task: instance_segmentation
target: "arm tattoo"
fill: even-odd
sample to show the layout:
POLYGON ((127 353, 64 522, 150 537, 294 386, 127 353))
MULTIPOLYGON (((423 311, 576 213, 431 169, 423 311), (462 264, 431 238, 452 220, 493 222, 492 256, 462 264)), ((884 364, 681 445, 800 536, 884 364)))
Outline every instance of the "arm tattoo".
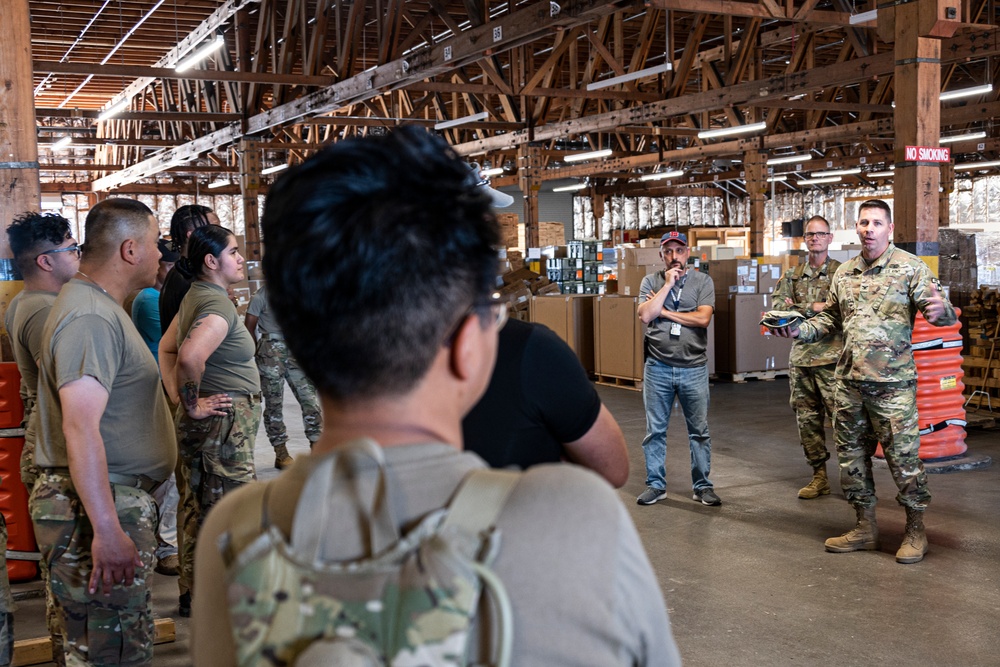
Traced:
POLYGON ((181 399, 187 411, 190 411, 196 408, 198 400, 198 384, 192 381, 188 381, 184 385, 181 391, 181 399))

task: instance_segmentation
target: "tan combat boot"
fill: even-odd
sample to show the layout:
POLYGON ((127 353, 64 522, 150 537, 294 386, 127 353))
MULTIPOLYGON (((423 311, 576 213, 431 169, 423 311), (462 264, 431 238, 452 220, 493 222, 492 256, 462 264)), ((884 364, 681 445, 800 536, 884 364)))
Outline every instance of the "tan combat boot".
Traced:
POLYGON ((907 518, 904 537, 901 545, 896 554, 896 562, 906 564, 916 563, 922 560, 928 549, 928 542, 925 532, 923 521, 923 512, 909 507, 905 508, 907 518))
POLYGON ((283 470, 293 464, 293 460, 288 451, 286 445, 280 445, 274 448, 275 452, 275 467, 279 470, 283 470))
POLYGON ((825 462, 821 467, 815 468, 813 477, 810 483, 798 491, 798 498, 803 499, 813 499, 823 495, 829 495, 831 491, 827 475, 825 462))
POLYGON ((858 520, 857 524, 853 529, 838 537, 829 538, 825 542, 826 551, 842 553, 864 550, 874 550, 878 548, 878 531, 874 507, 870 508, 855 507, 858 520))

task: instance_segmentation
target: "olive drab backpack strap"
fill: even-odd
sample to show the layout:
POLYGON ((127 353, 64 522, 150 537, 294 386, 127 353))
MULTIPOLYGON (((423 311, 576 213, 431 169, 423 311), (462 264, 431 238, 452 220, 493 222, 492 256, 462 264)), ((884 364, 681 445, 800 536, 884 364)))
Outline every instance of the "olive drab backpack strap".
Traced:
MULTIPOLYGON (((485 551, 473 565, 496 608, 494 625, 490 635, 496 648, 496 658, 493 664, 499 667, 506 667, 510 665, 513 640, 513 613, 509 597, 503 584, 489 566, 495 554, 487 551, 490 545, 496 548, 496 542, 490 539, 492 531, 508 497, 522 476, 522 472, 491 469, 474 470, 466 476, 451 503, 442 530, 453 528, 482 540, 485 551)), ((483 635, 483 629, 479 627, 479 634, 483 635)))
POLYGON ((253 496, 246 501, 243 510, 232 514, 232 526, 223 536, 220 546, 224 563, 227 568, 231 566, 240 552, 267 530, 268 524, 266 505, 271 484, 255 484, 247 486, 246 494, 253 496))
POLYGON ((331 513, 339 510, 331 500, 334 493, 334 486, 337 473, 344 467, 355 464, 367 458, 377 465, 377 481, 371 497, 363 499, 359 508, 368 526, 368 553, 372 556, 382 553, 399 541, 400 535, 388 501, 385 473, 385 458, 382 450, 372 439, 359 439, 340 446, 334 454, 324 458, 310 474, 302 490, 296 509, 289 542, 298 555, 316 563, 325 562, 323 543, 324 532, 316 528, 329 525, 331 513))

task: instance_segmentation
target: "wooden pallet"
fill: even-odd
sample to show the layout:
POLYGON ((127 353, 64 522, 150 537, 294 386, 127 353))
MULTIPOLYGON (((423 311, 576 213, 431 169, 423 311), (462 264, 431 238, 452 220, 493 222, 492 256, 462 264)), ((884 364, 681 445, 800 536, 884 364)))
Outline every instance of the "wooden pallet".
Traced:
POLYGON ((629 378, 598 374, 596 376, 595 383, 600 385, 623 388, 635 391, 642 391, 642 380, 634 378, 629 378))
POLYGON ((788 369, 774 369, 776 370, 765 371, 734 373, 718 372, 717 374, 720 380, 736 383, 744 383, 748 380, 772 381, 779 377, 787 377, 789 373, 788 369))
POLYGON ((966 429, 970 429, 974 428, 986 430, 991 430, 998 427, 998 420, 1000 420, 1000 405, 995 405, 992 414, 985 406, 984 400, 984 407, 980 410, 966 410, 966 417, 967 424, 966 429))

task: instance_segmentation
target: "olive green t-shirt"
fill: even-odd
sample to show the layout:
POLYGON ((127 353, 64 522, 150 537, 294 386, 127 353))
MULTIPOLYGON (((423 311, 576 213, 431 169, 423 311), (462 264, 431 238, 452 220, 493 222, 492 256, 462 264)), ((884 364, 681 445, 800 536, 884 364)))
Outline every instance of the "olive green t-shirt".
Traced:
POLYGON ((20 394, 25 406, 25 419, 29 416, 35 401, 38 379, 38 359, 41 352, 43 327, 58 293, 40 290, 24 290, 16 295, 11 302, 5 315, 5 325, 9 335, 14 355, 21 377, 20 394))
POLYGON ((68 467, 66 442, 64 438, 59 388, 89 375, 94 378, 108 391, 108 401, 99 424, 109 472, 128 475, 146 475, 158 481, 166 480, 174 469, 177 452, 175 432, 165 396, 161 388, 158 367, 150 351, 122 307, 100 288, 89 282, 73 279, 63 287, 53 306, 44 328, 39 374, 37 413, 39 432, 36 444, 36 463, 40 468, 68 467))
POLYGON ((199 319, 208 315, 216 315, 224 319, 228 326, 227 336, 206 361, 204 373, 199 388, 201 393, 235 393, 254 394, 260 392, 259 373, 254 359, 255 345, 252 337, 240 319, 224 288, 215 284, 198 280, 193 283, 181 303, 178 315, 177 345, 179 350, 192 326, 199 319))

